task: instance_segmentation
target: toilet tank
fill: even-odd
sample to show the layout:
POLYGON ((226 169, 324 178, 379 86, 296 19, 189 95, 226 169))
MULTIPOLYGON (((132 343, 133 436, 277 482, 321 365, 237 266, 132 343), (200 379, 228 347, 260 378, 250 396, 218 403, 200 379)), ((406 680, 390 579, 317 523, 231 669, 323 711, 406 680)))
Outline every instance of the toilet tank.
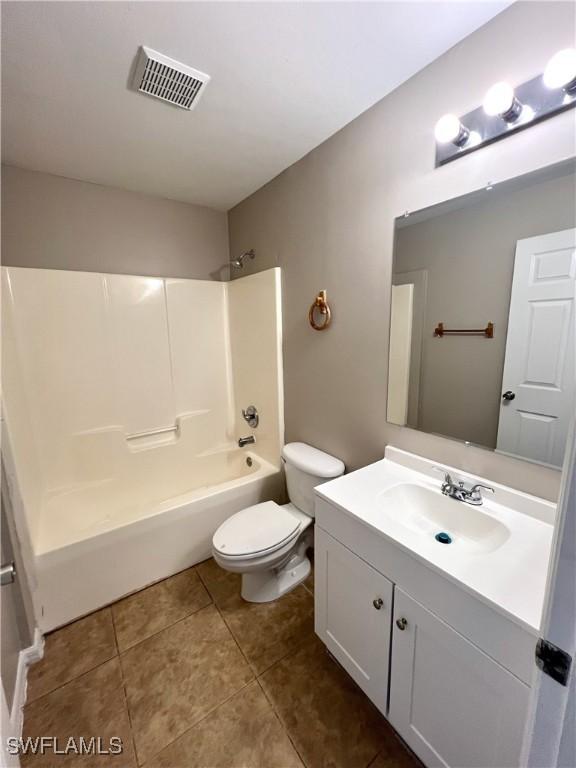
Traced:
POLYGON ((304 443, 295 442, 285 445, 282 452, 282 457, 284 461, 288 495, 291 502, 299 509, 311 517, 314 517, 314 487, 342 475, 346 468, 341 460, 304 443))

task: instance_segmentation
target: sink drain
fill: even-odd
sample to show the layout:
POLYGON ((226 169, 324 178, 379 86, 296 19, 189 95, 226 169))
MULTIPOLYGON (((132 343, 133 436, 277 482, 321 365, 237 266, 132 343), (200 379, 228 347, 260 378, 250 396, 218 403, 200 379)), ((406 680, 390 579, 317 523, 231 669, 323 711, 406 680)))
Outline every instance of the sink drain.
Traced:
POLYGON ((440 532, 435 535, 435 539, 439 542, 443 544, 448 544, 452 543, 452 538, 448 533, 444 532, 440 532))

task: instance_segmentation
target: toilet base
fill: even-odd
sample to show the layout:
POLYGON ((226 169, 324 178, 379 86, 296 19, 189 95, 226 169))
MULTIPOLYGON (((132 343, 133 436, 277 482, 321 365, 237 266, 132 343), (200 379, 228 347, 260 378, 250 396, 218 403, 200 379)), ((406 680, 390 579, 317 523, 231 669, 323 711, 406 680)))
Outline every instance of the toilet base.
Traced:
POLYGON ((261 603, 273 601, 295 588, 307 578, 311 570, 311 563, 307 556, 302 556, 295 554, 290 559, 286 565, 281 568, 268 571, 260 571, 242 574, 241 597, 248 602, 261 603))

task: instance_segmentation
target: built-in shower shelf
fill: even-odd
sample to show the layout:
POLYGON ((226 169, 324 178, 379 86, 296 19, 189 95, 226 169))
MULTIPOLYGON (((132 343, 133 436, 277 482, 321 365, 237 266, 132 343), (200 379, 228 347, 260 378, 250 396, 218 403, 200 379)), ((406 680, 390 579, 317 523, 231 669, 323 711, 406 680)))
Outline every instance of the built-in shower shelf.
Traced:
POLYGON ((170 433, 179 433, 179 425, 177 422, 175 425, 167 427, 160 428, 128 434, 126 438, 128 441, 151 437, 163 434, 170 433))

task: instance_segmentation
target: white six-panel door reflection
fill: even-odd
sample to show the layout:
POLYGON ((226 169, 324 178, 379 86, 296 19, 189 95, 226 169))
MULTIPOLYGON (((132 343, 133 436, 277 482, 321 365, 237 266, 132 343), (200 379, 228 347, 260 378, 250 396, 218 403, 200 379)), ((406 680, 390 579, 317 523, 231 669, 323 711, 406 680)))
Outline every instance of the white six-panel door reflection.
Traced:
POLYGON ((504 366, 499 424, 496 450, 556 467, 561 467, 570 422, 574 415, 576 390, 575 345, 576 228, 517 241, 504 366))

